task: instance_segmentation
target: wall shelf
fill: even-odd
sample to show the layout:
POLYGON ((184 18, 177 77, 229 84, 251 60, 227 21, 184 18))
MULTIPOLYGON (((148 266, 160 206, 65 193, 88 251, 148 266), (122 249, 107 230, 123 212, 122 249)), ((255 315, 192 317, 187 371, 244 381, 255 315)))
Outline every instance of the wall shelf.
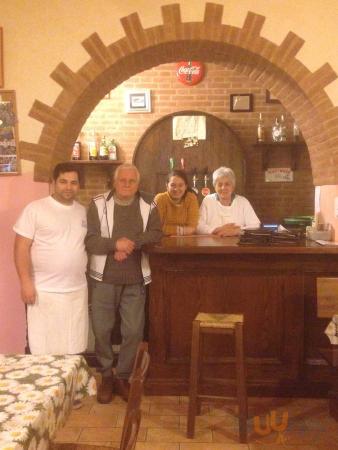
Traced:
POLYGON ((95 165, 99 165, 108 166, 115 165, 119 165, 123 164, 123 161, 117 160, 72 160, 68 162, 70 163, 82 166, 95 165))
POLYGON ((80 186, 82 189, 85 188, 85 179, 84 172, 85 168, 90 167, 103 167, 106 172, 106 173, 108 180, 111 176, 111 171, 114 167, 115 166, 116 167, 124 163, 123 161, 119 160, 72 160, 67 163, 72 164, 73 164, 80 167, 79 168, 81 173, 81 181, 80 186))
POLYGON ((282 152, 289 152, 290 158, 290 167, 292 170, 296 170, 298 161, 297 154, 298 151, 306 147, 305 141, 301 141, 293 142, 287 141, 285 142, 260 142, 253 145, 254 148, 259 148, 262 152, 262 168, 264 171, 269 168, 270 154, 275 151, 282 152))

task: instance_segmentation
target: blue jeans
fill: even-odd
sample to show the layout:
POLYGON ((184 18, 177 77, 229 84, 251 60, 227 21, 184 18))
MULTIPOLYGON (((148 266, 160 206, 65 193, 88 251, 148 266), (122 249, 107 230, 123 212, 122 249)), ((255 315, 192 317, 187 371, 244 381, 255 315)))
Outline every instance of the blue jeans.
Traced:
POLYGON ((138 345, 142 341, 143 337, 145 316, 144 305, 145 307, 145 287, 142 283, 127 285, 118 285, 99 282, 91 280, 92 288, 92 320, 93 330, 95 337, 95 349, 97 358, 102 367, 102 376, 112 376, 113 352, 111 340, 111 335, 115 324, 116 312, 119 308, 121 319, 121 333, 122 339, 116 372, 117 377, 124 379, 128 379, 131 374, 132 368, 138 345))

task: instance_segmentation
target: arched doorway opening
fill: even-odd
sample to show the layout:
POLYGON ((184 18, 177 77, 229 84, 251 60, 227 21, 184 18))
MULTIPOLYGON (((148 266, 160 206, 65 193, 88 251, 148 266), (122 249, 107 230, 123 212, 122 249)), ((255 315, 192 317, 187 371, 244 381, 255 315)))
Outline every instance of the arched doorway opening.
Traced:
POLYGON ((45 124, 38 143, 21 142, 21 157, 35 162, 34 180, 48 182, 51 169, 56 163, 69 159, 72 145, 92 109, 106 93, 134 74, 159 64, 184 59, 199 59, 204 61, 230 65, 236 70, 270 90, 277 97, 283 99, 283 104, 295 119, 301 128, 308 147, 311 160, 314 185, 338 184, 338 154, 337 149, 338 127, 338 113, 323 88, 338 76, 327 63, 312 74, 295 56, 305 41, 290 31, 279 46, 260 36, 265 17, 249 12, 242 28, 222 24, 223 6, 207 2, 203 23, 182 23, 179 4, 162 6, 163 25, 143 29, 137 12, 121 19, 126 36, 106 47, 96 32, 81 43, 92 58, 75 73, 63 63, 59 64, 51 75, 52 79, 61 85, 63 89, 52 107, 36 100, 29 115, 45 124))

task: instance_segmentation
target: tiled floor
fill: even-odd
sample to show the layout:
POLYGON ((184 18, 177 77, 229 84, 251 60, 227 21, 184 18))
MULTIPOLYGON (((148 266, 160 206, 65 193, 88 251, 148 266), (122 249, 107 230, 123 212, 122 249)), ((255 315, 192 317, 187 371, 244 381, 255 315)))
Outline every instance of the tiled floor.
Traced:
MULTIPOLYGON (((194 440, 186 438, 187 397, 171 397, 145 396, 142 405, 143 414, 136 450, 275 450, 284 448, 298 450, 331 450, 338 449, 338 423, 329 417, 327 399, 287 399, 249 398, 249 435, 248 444, 238 444, 237 420, 234 414, 236 410, 234 401, 203 404, 202 413, 196 420, 196 431, 194 440), (276 428, 285 429, 277 432, 276 428)), ((118 445, 120 439, 125 409, 125 403, 116 396, 109 405, 99 405, 93 397, 85 400, 82 408, 73 411, 66 425, 57 435, 55 442, 73 442, 103 445, 118 445)))

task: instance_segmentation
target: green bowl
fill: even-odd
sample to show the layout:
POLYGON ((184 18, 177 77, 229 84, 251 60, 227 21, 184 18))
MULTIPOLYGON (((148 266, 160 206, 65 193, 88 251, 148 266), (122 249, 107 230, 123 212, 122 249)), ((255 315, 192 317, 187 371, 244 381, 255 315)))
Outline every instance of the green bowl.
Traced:
POLYGON ((283 223, 286 225, 293 226, 297 226, 302 227, 311 226, 313 220, 313 216, 293 216, 291 217, 287 217, 283 219, 283 223))

